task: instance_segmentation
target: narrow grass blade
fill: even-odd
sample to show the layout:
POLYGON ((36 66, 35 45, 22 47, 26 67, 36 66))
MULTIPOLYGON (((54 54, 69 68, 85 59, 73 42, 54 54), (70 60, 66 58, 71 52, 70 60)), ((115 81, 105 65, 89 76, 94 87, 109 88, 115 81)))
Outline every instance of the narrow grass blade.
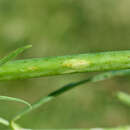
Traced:
POLYGON ((33 104, 32 105, 32 109, 25 108, 24 110, 17 115, 15 116, 13 120, 15 121, 19 119, 24 115, 28 113, 33 110, 34 110, 44 104, 52 100, 58 96, 59 96, 64 93, 76 87, 85 83, 92 82, 100 81, 111 78, 115 76, 119 76, 130 75, 130 70, 122 70, 120 71, 115 71, 107 72, 100 74, 97 75, 84 80, 73 83, 68 84, 53 92, 48 95, 49 96, 44 97, 37 101, 33 104))
POLYGON ((118 92, 117 95, 118 99, 123 103, 129 106, 130 106, 130 95, 127 94, 123 92, 118 92))
POLYGON ((23 103, 29 106, 29 108, 33 108, 30 106, 32 105, 28 103, 28 102, 21 99, 12 97, 4 96, 0 96, 0 100, 7 101, 15 101, 21 103, 23 103))
POLYGON ((0 118, 0 124, 2 124, 6 126, 9 126, 10 122, 9 124, 9 121, 1 117, 0 118))
POLYGON ((32 45, 29 45, 19 48, 11 53, 7 56, 0 60, 0 66, 6 63, 16 57, 16 56, 24 51, 29 48, 33 46, 32 45))

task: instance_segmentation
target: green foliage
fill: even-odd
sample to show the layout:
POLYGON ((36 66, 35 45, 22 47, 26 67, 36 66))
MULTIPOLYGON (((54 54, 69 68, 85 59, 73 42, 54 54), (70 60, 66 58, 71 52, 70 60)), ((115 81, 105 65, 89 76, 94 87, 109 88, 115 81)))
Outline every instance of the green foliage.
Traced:
MULTIPOLYGON (((79 54, 91 52, 126 50, 130 49, 130 16, 129 14, 130 10, 129 6, 130 2, 129 0, 107 0, 109 1, 101 0, 81 0, 77 1, 73 0, 58 0, 54 1, 50 0, 24 0, 20 1, 16 0, 0 0, 0 55, 2 56, 11 50, 20 46, 24 46, 27 42, 33 44, 33 49, 23 54, 21 58, 26 59, 24 58, 40 57, 79 54)), ((19 124, 26 127, 30 127, 35 129, 52 128, 75 128, 97 127, 101 128, 104 127, 108 128, 111 127, 124 126, 130 124, 130 110, 128 106, 118 102, 118 100, 113 97, 118 91, 129 92, 129 82, 130 84, 129 76, 125 76, 100 82, 99 83, 87 84, 87 88, 85 84, 63 95, 57 100, 53 100, 53 102, 49 103, 19 120, 19 124)), ((84 79, 98 73, 85 73, 69 75, 57 76, 34 79, 9 81, 0 81, 0 95, 13 95, 13 97, 21 97, 33 103, 34 102, 41 97, 45 97, 48 93, 52 92, 61 86, 67 83, 84 79)), ((0 102, 0 113, 3 113, 3 118, 10 119, 20 109, 21 105, 17 104, 0 102)), ((1 130, 5 129, 6 127, 0 126, 1 130)))
MULTIPOLYGON (((11 53, 7 56, 0 60, 0 66, 4 65, 5 64, 17 56, 17 55, 21 53, 26 49, 32 47, 29 45, 18 49, 11 53)), ((31 104, 28 103, 28 102, 21 99, 12 97, 4 96, 0 96, 0 100, 5 101, 13 101, 26 104, 27 105, 31 108, 31 104)), ((6 126, 9 126, 10 123, 6 120, 4 118, 0 118, 0 123, 6 126)), ((12 126, 14 126, 13 124, 12 126)), ((16 130, 15 128, 14 130, 16 130)))
MULTIPOLYGON (((70 83, 53 92, 52 93, 48 94, 48 96, 44 97, 37 101, 32 106, 27 102, 21 99, 18 99, 19 98, 7 97, 7 96, 0 96, 0 100, 4 100, 4 101, 14 101, 23 103, 29 106, 29 108, 26 108, 12 119, 10 123, 6 120, 2 118, 0 118, 0 123, 7 126, 9 126, 10 125, 15 130, 23 129, 19 125, 15 123, 18 119, 20 119, 22 116, 30 112, 30 111, 37 109, 39 107, 59 96, 67 91, 71 90, 73 88, 77 87, 78 86, 89 82, 97 82, 97 81, 101 81, 116 76, 130 75, 130 69, 127 69, 127 70, 118 70, 118 69, 129 68, 129 62, 127 58, 129 54, 129 51, 113 52, 107 52, 108 53, 86 54, 86 55, 66 56, 66 57, 47 58, 47 59, 35 59, 28 60, 25 62, 25 61, 18 61, 21 65, 26 66, 24 69, 24 71, 29 68, 32 68, 32 63, 35 61, 35 64, 36 66, 33 66, 34 71, 36 71, 36 72, 34 72, 34 76, 27 76, 30 75, 30 71, 27 72, 26 74, 26 77, 39 77, 43 75, 35 75, 35 73, 37 72, 37 69, 34 69, 35 68, 39 67, 38 64, 36 62, 38 62, 39 64, 43 64, 42 62, 42 60, 44 60, 44 64, 45 64, 46 68, 50 68, 48 70, 44 69, 42 71, 48 71, 48 72, 45 72, 48 73, 48 75, 51 75, 54 74, 54 75, 58 73, 51 73, 48 70, 52 68, 52 70, 54 69, 57 68, 57 71, 59 69, 59 74, 63 74, 64 72, 63 70, 64 70, 63 66, 60 66, 64 64, 70 69, 65 71, 69 71, 67 73, 72 73, 73 72, 73 70, 77 70, 77 72, 83 72, 86 71, 86 68, 90 67, 88 66, 88 62, 89 64, 93 65, 91 70, 91 66, 90 69, 92 72, 94 70, 102 71, 102 70, 105 70, 107 68, 109 70, 114 68, 117 69, 118 71, 105 72, 81 81, 75 82, 75 83, 70 83), (118 60, 115 60, 116 62, 113 63, 113 62, 116 57, 119 57, 118 60), (120 63, 120 65, 116 65, 116 63, 120 63), (97 67, 94 66, 94 62, 97 67), (95 62, 96 60, 100 62, 95 62), (27 66, 24 63, 27 63, 27 66), (51 66, 54 65, 55 62, 55 66, 51 66), (95 69, 95 68, 98 68, 98 69, 95 69), (78 71, 78 70, 81 70, 81 71, 78 71), (106 58, 104 59, 105 56, 106 58), (47 64, 46 62, 48 62, 47 64), (124 67, 122 67, 124 65, 124 67), (102 68, 104 66, 104 68, 102 68), (126 67, 125 67, 126 64, 126 67)), ((3 66, 6 66, 7 63, 10 60, 15 57, 26 49, 29 48, 30 46, 26 46, 27 47, 20 48, 1 60, 1 67, 3 67, 3 71, 5 69, 7 72, 10 71, 10 67, 7 66, 9 69, 4 68, 3 66)), ((120 92, 117 95, 120 101, 121 100, 123 102, 129 105, 130 104, 130 97, 124 93, 120 92)), ((13 67, 17 66, 17 62, 13 62, 13 67)), ((20 73, 18 73, 16 74, 14 79, 17 79, 17 75, 19 77, 20 73)), ((126 128, 120 128, 125 130, 126 128)), ((13 70, 12 72, 16 70, 12 69, 11 70, 13 70)), ((12 63, 9 63, 9 64, 12 64, 12 63)), ((23 76, 23 79, 25 75, 23 76)), ((10 79, 13 79, 13 78, 10 78, 10 79)), ((40 74, 40 73, 37 73, 40 74)))

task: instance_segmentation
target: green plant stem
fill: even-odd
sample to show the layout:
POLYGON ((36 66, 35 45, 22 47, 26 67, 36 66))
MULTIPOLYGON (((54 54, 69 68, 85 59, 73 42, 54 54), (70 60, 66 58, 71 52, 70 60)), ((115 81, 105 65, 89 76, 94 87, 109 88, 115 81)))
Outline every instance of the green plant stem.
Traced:
POLYGON ((43 98, 42 98, 33 104, 32 105, 32 109, 31 109, 27 107, 21 112, 13 118, 13 121, 15 121, 19 119, 24 115, 35 109, 48 102, 52 100, 58 96, 66 92, 67 91, 68 91, 82 84, 90 82, 94 82, 104 80, 115 76, 119 76, 130 75, 130 70, 122 70, 118 71, 113 71, 100 74, 97 75, 89 78, 88 79, 73 83, 69 84, 68 84, 57 90, 51 93, 47 96, 43 98))
POLYGON ((5 80, 20 79, 24 79, 29 78, 46 76, 57 75, 66 74, 83 72, 98 71, 120 70, 125 69, 130 69, 130 51, 117 51, 113 52, 107 52, 97 53, 83 54, 68 56, 51 57, 41 58, 28 59, 24 60, 11 61, 7 63, 0 67, 0 80, 5 80))

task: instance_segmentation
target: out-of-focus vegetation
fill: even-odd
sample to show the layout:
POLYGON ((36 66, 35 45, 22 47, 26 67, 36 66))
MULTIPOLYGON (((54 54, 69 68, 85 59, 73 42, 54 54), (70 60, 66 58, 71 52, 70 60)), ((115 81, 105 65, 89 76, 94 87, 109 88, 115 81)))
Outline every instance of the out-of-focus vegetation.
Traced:
MULTIPOLYGON (((130 8, 130 1, 126 0, 107 0, 109 1, 101 0, 61 0, 54 1, 50 0, 24 0, 20 1, 14 0, 0 0, 0 56, 1 58, 16 48, 20 47, 29 43, 34 47, 23 54, 18 58, 26 58, 37 57, 52 56, 74 54, 93 52, 116 50, 128 50, 130 47, 130 14, 129 16, 130 8)), ((129 77, 125 77, 123 78, 117 78, 93 84, 82 85, 82 86, 62 95, 52 102, 45 105, 23 117, 19 122, 22 126, 32 128, 69 128, 112 127, 127 125, 130 123, 130 108, 119 102, 115 96, 116 92, 120 90, 128 93, 130 92, 129 83, 130 85, 129 77)), ((67 83, 85 78, 92 75, 90 72, 85 74, 80 74, 49 77, 18 81, 4 81, 0 82, 0 95, 5 95, 25 99, 26 101, 33 102, 67 83)), ((0 116, 10 119, 22 109, 25 106, 17 103, 6 103, 0 100, 0 116)), ((0 126, 2 130, 4 127, 0 126)))

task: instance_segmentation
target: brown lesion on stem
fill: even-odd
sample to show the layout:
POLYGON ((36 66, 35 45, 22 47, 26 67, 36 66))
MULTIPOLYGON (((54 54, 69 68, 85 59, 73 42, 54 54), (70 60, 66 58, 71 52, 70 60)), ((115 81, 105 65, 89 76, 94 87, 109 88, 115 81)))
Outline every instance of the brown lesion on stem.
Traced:
POLYGON ((62 65, 65 67, 71 68, 75 69, 82 68, 86 67, 90 65, 90 61, 85 60, 81 59, 71 59, 64 61, 62 65))

